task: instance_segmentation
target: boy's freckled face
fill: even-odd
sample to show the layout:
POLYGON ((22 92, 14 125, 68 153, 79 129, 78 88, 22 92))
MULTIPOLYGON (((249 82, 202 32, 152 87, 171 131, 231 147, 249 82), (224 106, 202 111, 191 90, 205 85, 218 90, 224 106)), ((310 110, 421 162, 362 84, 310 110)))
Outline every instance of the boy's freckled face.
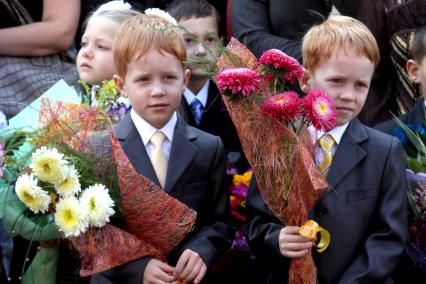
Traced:
POLYGON ((117 85, 121 90, 123 96, 128 97, 134 110, 139 115, 153 126, 159 129, 163 127, 170 119, 179 106, 182 94, 187 83, 190 74, 189 70, 184 70, 180 62, 174 55, 156 50, 157 49, 151 49, 141 57, 129 63, 126 75, 124 81, 119 79, 117 85))
POLYGON ((308 85, 309 89, 320 89, 326 92, 329 96, 333 98, 337 113, 337 125, 342 125, 356 117, 362 109, 366 99, 374 69, 374 64, 366 56, 357 54, 354 50, 349 49, 345 51, 341 50, 337 51, 328 59, 320 63, 315 69, 310 71, 308 75, 308 85))
MULTIPOLYGON (((217 22, 215 16, 209 16, 205 17, 184 19, 179 21, 179 25, 185 29, 184 36, 188 59, 192 61, 195 56, 200 57, 211 62, 215 60, 211 53, 207 49, 215 50, 219 39, 217 22), (204 43, 204 46, 200 43, 204 43)), ((207 77, 206 71, 201 65, 193 64, 189 66, 191 72, 191 76, 197 77, 195 76, 207 77)))
POLYGON ((91 84, 100 84, 104 80, 110 80, 116 72, 113 60, 112 46, 115 33, 119 26, 119 24, 111 20, 101 16, 94 16, 88 23, 82 38, 81 48, 78 53, 76 63, 80 79, 85 82, 91 84))

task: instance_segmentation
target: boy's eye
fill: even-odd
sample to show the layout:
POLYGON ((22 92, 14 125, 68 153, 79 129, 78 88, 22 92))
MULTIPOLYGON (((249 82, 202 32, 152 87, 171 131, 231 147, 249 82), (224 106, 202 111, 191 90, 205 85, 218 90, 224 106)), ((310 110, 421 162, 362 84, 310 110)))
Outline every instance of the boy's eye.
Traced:
POLYGON ((193 39, 189 37, 185 37, 184 40, 186 44, 192 44, 193 43, 193 39))
POLYGON ((335 84, 342 84, 343 82, 343 80, 342 79, 334 78, 335 79, 330 79, 329 81, 335 84))
POLYGON ((172 80, 176 78, 176 76, 172 75, 166 75, 165 74, 164 79, 168 80, 172 80))
POLYGON ((133 81, 138 82, 145 82, 149 81, 149 77, 147 76, 141 76, 143 77, 139 77, 135 78, 135 80, 133 81))
POLYGON ((356 83, 357 87, 362 88, 368 88, 368 85, 366 83, 360 82, 358 82, 356 83))
POLYGON ((83 47, 87 46, 88 43, 86 42, 82 42, 81 41, 80 46, 83 47))

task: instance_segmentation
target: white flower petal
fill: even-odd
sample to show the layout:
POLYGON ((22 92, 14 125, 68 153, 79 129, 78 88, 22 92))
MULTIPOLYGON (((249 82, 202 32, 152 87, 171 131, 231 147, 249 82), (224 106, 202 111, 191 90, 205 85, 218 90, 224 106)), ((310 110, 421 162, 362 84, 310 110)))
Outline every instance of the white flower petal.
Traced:
POLYGON ((102 227, 109 221, 109 217, 113 215, 115 212, 113 208, 114 203, 109 194, 107 188, 103 185, 99 184, 95 184, 86 189, 83 193, 80 199, 81 205, 83 210, 87 212, 90 225, 98 227, 102 227))
POLYGON ((65 237, 76 237, 83 233, 87 230, 89 224, 88 223, 87 215, 79 208, 81 207, 78 200, 74 197, 67 197, 60 200, 56 205, 56 211, 54 215, 54 220, 60 231, 64 233, 65 237))

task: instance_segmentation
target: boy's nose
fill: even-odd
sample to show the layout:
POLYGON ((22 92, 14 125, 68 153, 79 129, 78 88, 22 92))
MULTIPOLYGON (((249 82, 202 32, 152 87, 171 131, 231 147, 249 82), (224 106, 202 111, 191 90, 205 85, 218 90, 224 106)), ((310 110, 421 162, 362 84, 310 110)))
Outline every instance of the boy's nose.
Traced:
POLYGON ((165 92, 164 88, 161 83, 158 83, 154 84, 151 91, 151 95, 154 96, 161 96, 165 94, 165 92))
POLYGON ((196 47, 195 54, 198 56, 207 54, 206 53, 206 49, 203 45, 202 43, 198 43, 196 47))
POLYGON ((343 90, 342 91, 340 95, 340 98, 344 100, 351 100, 349 101, 355 100, 356 94, 355 96, 355 91, 349 88, 347 88, 343 90))

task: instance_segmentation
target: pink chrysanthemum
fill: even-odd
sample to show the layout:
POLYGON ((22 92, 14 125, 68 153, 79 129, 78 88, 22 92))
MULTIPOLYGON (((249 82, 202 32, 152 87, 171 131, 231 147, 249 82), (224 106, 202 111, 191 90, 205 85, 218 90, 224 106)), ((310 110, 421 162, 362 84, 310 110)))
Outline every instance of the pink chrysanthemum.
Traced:
POLYGON ((333 101, 330 97, 320 90, 316 89, 317 90, 311 90, 303 100, 304 112, 306 116, 308 123, 311 124, 318 130, 328 131, 332 129, 336 126, 336 112, 333 101))
POLYGON ((228 69, 221 72, 216 75, 216 79, 217 85, 220 91, 225 94, 229 91, 233 96, 241 92, 243 96, 247 96, 259 89, 260 81, 260 75, 254 70, 246 68, 236 68, 234 69, 228 69))
POLYGON ((264 52, 259 59, 259 62, 265 65, 273 66, 277 71, 282 70, 283 72, 282 79, 292 82, 299 78, 303 75, 303 69, 299 62, 294 58, 277 49, 271 49, 264 52))
POLYGON ((272 96, 265 100, 261 107, 262 111, 280 121, 284 121, 286 122, 296 118, 300 115, 301 111, 301 102, 296 92, 290 91, 292 92, 287 92, 279 94, 272 96))

